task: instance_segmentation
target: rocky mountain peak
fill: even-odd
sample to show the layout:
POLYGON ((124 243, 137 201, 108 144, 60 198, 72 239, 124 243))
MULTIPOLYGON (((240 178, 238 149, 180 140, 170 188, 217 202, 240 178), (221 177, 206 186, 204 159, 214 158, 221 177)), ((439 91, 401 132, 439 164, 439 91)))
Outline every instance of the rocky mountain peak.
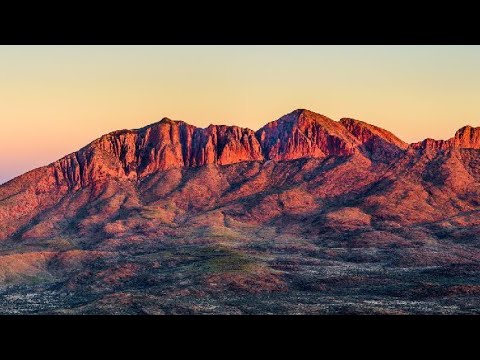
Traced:
POLYGON ((409 145, 390 132, 378 127, 369 124, 362 121, 350 118, 343 118, 338 122, 343 125, 361 144, 360 149, 367 155, 374 160, 384 162, 388 162, 401 155, 408 146, 409 145))
POLYGON ((325 116, 303 109, 298 109, 286 115, 275 121, 269 123, 255 133, 261 144, 265 158, 276 160, 290 160, 305 157, 310 157, 319 158, 335 154, 338 155, 350 155, 355 153, 358 142, 341 124, 325 116))
POLYGON ((456 147, 465 148, 469 148, 480 149, 480 127, 464 126, 456 132, 454 137, 452 141, 456 147))
MULTIPOLYGON (((66 156, 45 168, 51 173, 51 183, 59 187, 65 186, 70 189, 78 189, 97 183, 103 183, 112 178, 135 181, 141 180, 155 173, 169 169, 198 167, 210 164, 226 165, 252 161, 280 161, 304 158, 326 158, 332 156, 348 156, 359 153, 373 161, 388 163, 400 157, 409 146, 393 134, 383 129, 352 118, 344 118, 337 122, 323 115, 304 109, 297 109, 267 124, 256 132, 250 129, 236 126, 218 125, 211 125, 206 128, 201 128, 165 117, 154 124, 135 130, 121 130, 112 132, 103 136, 76 152, 66 156)), ((453 138, 443 141, 428 139, 416 144, 410 144, 410 149, 426 149, 433 154, 441 150, 456 148, 467 148, 480 149, 480 127, 465 126, 457 131, 453 138)))
POLYGON ((447 140, 436 140, 429 138, 417 143, 411 144, 410 147, 414 149, 422 149, 428 152, 443 150, 473 149, 480 149, 480 127, 473 127, 468 125, 463 127, 456 131, 455 136, 447 140))

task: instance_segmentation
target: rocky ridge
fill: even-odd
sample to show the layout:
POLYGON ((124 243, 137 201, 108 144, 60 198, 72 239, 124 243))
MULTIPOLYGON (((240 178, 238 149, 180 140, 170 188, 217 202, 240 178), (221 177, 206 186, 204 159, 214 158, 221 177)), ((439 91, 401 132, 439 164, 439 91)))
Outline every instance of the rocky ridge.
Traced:
POLYGON ((26 173, 0 186, 0 313, 353 313, 476 313, 480 307, 478 279, 480 275, 480 128, 463 127, 449 140, 430 140, 408 145, 386 130, 355 119, 342 119, 338 122, 306 110, 296 110, 256 131, 233 126, 210 126, 204 129, 167 119, 137 130, 121 130, 102 136, 85 147, 49 165, 26 173))

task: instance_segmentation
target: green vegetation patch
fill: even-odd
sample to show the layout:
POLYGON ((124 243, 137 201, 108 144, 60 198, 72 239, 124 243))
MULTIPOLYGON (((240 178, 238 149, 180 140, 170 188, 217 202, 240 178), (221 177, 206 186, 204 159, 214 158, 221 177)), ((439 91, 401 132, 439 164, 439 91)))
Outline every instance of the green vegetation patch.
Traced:
POLYGON ((215 273, 222 272, 248 272, 254 267, 255 263, 254 259, 243 254, 237 251, 229 249, 221 249, 220 251, 216 250, 214 254, 212 251, 212 257, 206 261, 205 266, 205 271, 215 273))
POLYGON ((244 239, 244 236, 236 231, 226 227, 215 226, 211 226, 206 228, 202 235, 206 238, 212 238, 216 240, 231 241, 240 240, 244 239))

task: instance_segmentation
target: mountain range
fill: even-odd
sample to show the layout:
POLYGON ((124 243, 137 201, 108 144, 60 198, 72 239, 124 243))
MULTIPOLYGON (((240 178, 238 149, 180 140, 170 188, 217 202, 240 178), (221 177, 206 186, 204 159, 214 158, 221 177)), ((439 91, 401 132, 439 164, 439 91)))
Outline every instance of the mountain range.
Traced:
POLYGON ((0 313, 145 313, 149 314, 206 313, 478 313, 480 288, 480 127, 463 126, 448 140, 427 139, 410 145, 386 130, 349 117, 338 121, 300 108, 255 131, 235 126, 211 125, 205 129, 165 118, 141 129, 114 131, 49 165, 24 174, 0 186, 0 313))

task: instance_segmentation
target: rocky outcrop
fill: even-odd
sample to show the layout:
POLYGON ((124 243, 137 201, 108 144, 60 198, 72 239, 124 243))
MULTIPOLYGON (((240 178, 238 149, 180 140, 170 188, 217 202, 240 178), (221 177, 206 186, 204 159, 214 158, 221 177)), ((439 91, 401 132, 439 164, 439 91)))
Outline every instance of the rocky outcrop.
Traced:
POLYGON ((202 166, 208 164, 228 165, 244 161, 261 161, 263 158, 260 145, 253 131, 235 126, 217 126, 211 125, 206 129, 198 129, 194 132, 192 141, 193 145, 189 153, 184 159, 184 166, 192 167, 193 166, 202 166))
POLYGON ((427 154, 434 154, 438 151, 459 148, 480 149, 480 129, 467 126, 457 131, 454 137, 448 140, 437 140, 427 139, 419 143, 408 145, 390 132, 355 119, 345 118, 337 122, 319 114, 303 109, 298 109, 266 125, 256 132, 248 129, 235 126, 211 125, 206 128, 198 128, 181 121, 175 121, 165 118, 158 122, 137 130, 126 130, 116 131, 101 137, 75 153, 70 154, 48 166, 44 172, 49 174, 47 180, 42 180, 41 184, 48 184, 49 190, 56 188, 77 190, 92 185, 104 183, 110 179, 116 179, 137 181, 157 172, 170 169, 198 167, 210 164, 227 165, 246 161, 291 160, 302 158, 323 158, 331 156, 347 156, 359 153, 374 161, 388 163, 402 156, 407 148, 427 154))
POLYGON ((465 126, 458 130, 453 137, 447 140, 436 140, 428 138, 420 142, 416 143, 410 145, 411 148, 417 150, 423 150, 429 152, 440 150, 459 149, 480 149, 480 127, 465 126))
POLYGON ((463 148, 480 149, 480 127, 465 126, 458 130, 455 135, 454 138, 450 139, 452 146, 459 148, 463 148))
MULTIPOLYGON (((158 172, 173 169, 199 167, 210 164, 227 165, 243 162, 256 162, 292 160, 303 158, 323 158, 337 156, 361 155, 375 162, 390 164, 401 158, 406 162, 416 162, 414 154, 434 158, 439 151, 454 149, 480 149, 480 128, 466 126, 457 131, 454 137, 448 140, 437 140, 427 139, 419 143, 408 145, 390 132, 355 119, 344 118, 338 122, 307 110, 299 109, 269 123, 256 132, 236 126, 212 125, 206 128, 198 128, 181 121, 175 121, 165 118, 158 122, 140 129, 116 131, 101 137, 85 147, 43 168, 32 171, 0 187, 0 199, 10 199, 24 197, 28 200, 15 201, 15 208, 3 208, 0 212, 3 217, 9 217, 9 212, 13 211, 19 216, 43 204, 49 204, 54 193, 61 197, 65 192, 92 186, 98 190, 111 179, 136 182, 158 172)), ((459 158, 468 163, 468 171, 475 177, 479 176, 476 167, 476 156, 463 154, 459 158)))
POLYGON ((182 167, 195 167, 213 164, 226 165, 244 161, 254 161, 263 160, 260 146, 253 131, 235 126, 211 125, 205 129, 200 128, 181 122, 164 119, 158 123, 140 130, 136 146, 136 164, 138 175, 142 177, 159 170, 182 167))
POLYGON ((265 158, 271 160, 289 160, 307 157, 320 158, 332 155, 351 155, 357 151, 357 147, 359 143, 357 139, 344 128, 341 124, 321 115, 303 109, 299 109, 292 112, 275 121, 269 123, 256 133, 261 145, 265 158))
POLYGON ((409 145, 403 141, 390 132, 376 126, 366 123, 362 121, 350 118, 342 118, 339 122, 353 135, 363 144, 369 143, 372 139, 380 139, 387 143, 391 144, 395 146, 400 149, 406 149, 409 145))
POLYGON ((408 144, 404 142, 388 131, 361 121, 349 118, 344 118, 339 121, 361 144, 361 150, 372 159, 377 161, 388 162, 402 155, 408 144))
MULTIPOLYGON (((66 184, 71 188, 76 189, 111 178, 118 178, 128 180, 138 180, 159 171, 175 168, 186 168, 203 166, 210 164, 227 165, 245 161, 290 160, 301 158, 321 158, 333 155, 341 156, 355 154, 365 139, 360 138, 342 123, 334 121, 324 116, 305 110, 297 110, 273 122, 269 123, 257 132, 236 126, 212 125, 204 129, 193 126, 181 121, 175 121, 165 118, 156 123, 138 130, 125 130, 113 132, 103 136, 79 151, 69 155, 51 165, 58 185, 66 184)), ((375 133, 381 133, 379 128, 375 133)))
POLYGON ((166 118, 159 122, 141 129, 133 131, 123 130, 104 135, 76 153, 71 154, 50 165, 54 170, 55 178, 58 184, 67 184, 71 188, 77 189, 112 177, 130 180, 137 180, 156 172, 175 168, 203 166, 209 164, 226 165, 244 161, 262 161, 263 157, 260 145, 253 131, 235 126, 218 126, 210 125, 207 129, 198 128, 180 121, 174 121, 166 118))
POLYGON ((419 313, 437 304, 440 313, 478 311, 478 279, 480 275, 480 165, 479 128, 463 127, 452 139, 443 141, 429 140, 409 146, 387 131, 354 119, 332 120, 305 110, 297 110, 255 132, 235 126, 210 126, 205 129, 166 119, 141 129, 112 132, 52 164, 27 173, 0 186, 0 313, 109 313, 142 314, 215 312, 250 313, 257 311, 331 313, 336 309, 357 313, 355 300, 362 304, 365 313, 382 312, 402 304, 404 310, 419 313), (336 298, 334 306, 326 308, 324 299, 336 298), (252 301, 238 301, 247 293, 252 301), (454 285, 445 290, 445 278, 454 285), (420 295, 429 301, 416 301, 420 295))

